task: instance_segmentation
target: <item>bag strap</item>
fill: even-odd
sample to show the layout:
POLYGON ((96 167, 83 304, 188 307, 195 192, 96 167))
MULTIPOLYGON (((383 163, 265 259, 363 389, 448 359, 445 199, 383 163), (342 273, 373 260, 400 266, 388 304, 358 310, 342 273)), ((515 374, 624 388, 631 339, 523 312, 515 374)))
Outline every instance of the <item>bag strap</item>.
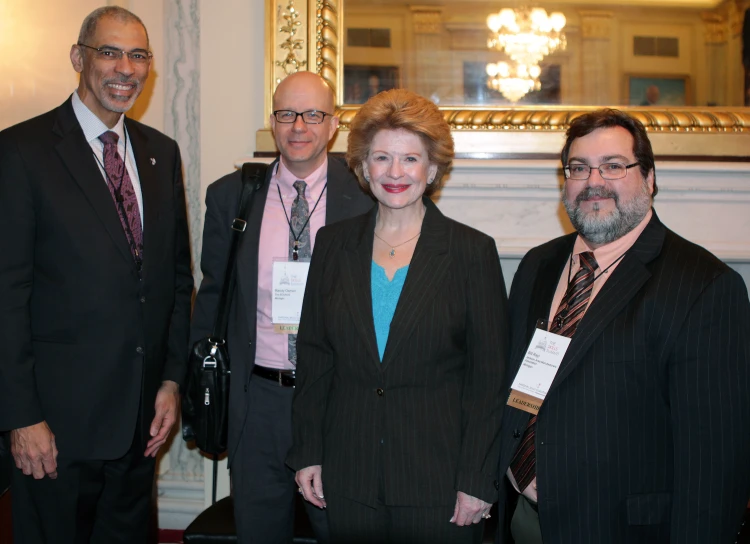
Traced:
POLYGON ((241 170, 242 187, 237 214, 230 227, 232 236, 229 255, 225 272, 225 276, 217 309, 212 338, 218 341, 226 341, 230 304, 236 281, 236 256, 242 233, 246 230, 247 224, 246 219, 255 195, 261 188, 265 182, 266 172, 269 165, 262 163, 244 163, 241 170))

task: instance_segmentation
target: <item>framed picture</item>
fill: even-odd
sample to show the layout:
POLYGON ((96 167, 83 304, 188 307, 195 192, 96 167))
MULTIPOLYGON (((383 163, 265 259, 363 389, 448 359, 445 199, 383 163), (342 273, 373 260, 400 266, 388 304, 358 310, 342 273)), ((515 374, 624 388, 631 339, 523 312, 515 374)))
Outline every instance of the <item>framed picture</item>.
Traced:
POLYGON ((692 105, 692 100, 689 76, 628 75, 626 79, 626 104, 633 106, 647 107, 652 106, 658 107, 669 106, 687 106, 692 105))
POLYGON ((382 91, 400 87, 399 68, 395 66, 378 66, 344 65, 344 80, 345 84, 344 93, 344 104, 364 104, 369 98, 382 91))

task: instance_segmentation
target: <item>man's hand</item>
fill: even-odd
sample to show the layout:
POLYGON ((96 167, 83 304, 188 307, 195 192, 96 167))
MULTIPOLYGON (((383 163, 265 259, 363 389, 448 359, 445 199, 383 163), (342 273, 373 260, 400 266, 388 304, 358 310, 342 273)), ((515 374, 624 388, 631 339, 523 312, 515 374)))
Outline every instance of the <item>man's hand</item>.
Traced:
POLYGON ((305 500, 320 508, 326 508, 326 503, 324 499, 322 480, 322 465, 314 465, 300 470, 296 472, 295 480, 298 485, 305 500))
POLYGON ((489 517, 489 511, 492 505, 474 497, 470 496, 460 491, 457 494, 457 499, 453 516, 450 521, 458 526, 464 526, 478 523, 484 518, 489 517))
POLYGON ((58 453, 54 436, 46 422, 46 420, 33 425, 13 430, 10 433, 11 452, 15 461, 16 466, 26 475, 32 475, 36 479, 42 479, 46 475, 53 479, 57 479, 57 465, 56 460, 58 453))
POLYGON ((180 404, 179 389, 179 385, 173 381, 164 381, 162 385, 157 393, 155 403, 155 416, 151 424, 150 431, 151 438, 147 444, 144 456, 156 457, 159 449, 166 441, 173 426, 176 422, 180 404))

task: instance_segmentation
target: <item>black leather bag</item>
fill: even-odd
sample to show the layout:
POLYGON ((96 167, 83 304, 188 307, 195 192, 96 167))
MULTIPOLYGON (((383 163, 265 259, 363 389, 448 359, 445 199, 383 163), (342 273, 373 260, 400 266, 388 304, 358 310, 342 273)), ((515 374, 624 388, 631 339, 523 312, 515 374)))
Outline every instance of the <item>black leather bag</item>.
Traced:
POLYGON ((229 389, 231 374, 229 356, 226 342, 228 315, 236 280, 235 264, 237 250, 241 236, 247 226, 246 217, 254 197, 265 181, 267 165, 260 163, 244 163, 242 169, 242 186, 237 215, 232 224, 226 227, 232 229, 232 238, 223 287, 219 300, 212 334, 195 342, 189 355, 188 372, 182 403, 182 430, 184 441, 194 441, 199 449, 208 454, 219 455, 227 451, 229 389))

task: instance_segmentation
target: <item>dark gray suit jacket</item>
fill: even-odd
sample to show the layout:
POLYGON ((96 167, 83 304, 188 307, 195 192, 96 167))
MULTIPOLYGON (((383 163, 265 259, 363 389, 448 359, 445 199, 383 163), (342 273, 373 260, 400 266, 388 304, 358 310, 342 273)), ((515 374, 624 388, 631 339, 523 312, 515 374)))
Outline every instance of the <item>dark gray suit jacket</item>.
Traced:
POLYGON ((386 504, 404 506, 452 506, 458 490, 490 502, 494 501, 500 417, 503 407, 501 391, 507 348, 506 294, 496 246, 493 238, 445 217, 431 201, 425 197, 426 212, 421 232, 393 318, 382 363, 378 352, 374 326, 371 287, 371 268, 376 208, 368 214, 320 230, 309 275, 298 339, 298 381, 293 408, 294 443, 286 462, 295 469, 322 464, 324 489, 371 506, 376 505, 379 471, 382 465, 386 504))
MULTIPOLYGON (((682 238, 665 227, 655 215, 602 288, 583 317, 538 416, 536 440, 540 521, 545 544, 628 543, 720 544, 733 542, 750 493, 750 305, 746 288, 740 276, 706 250, 682 238)), ((533 333, 536 319, 548 317, 556 285, 568 262, 576 236, 575 232, 531 250, 520 264, 511 289, 511 360, 505 386, 510 387, 533 333)), ((505 474, 530 415, 509 407, 504 413, 499 473, 505 474)), ((503 512, 509 493, 501 486, 499 512, 503 512)), ((508 542, 501 529, 498 542, 508 542)))
POLYGON ((55 436, 60 455, 75 459, 114 459, 126 454, 134 439, 137 415, 141 413, 143 438, 147 438, 156 392, 163 380, 183 381, 186 365, 190 307, 193 284, 180 154, 176 142, 155 130, 130 119, 125 121, 138 171, 143 196, 144 256, 141 281, 111 195, 68 99, 60 108, 0 132, 0 201, 5 206, 0 218, 0 346, 0 430, 14 429, 46 420, 55 436))
MULTIPOLYGON (((231 364, 230 408, 228 449, 230 464, 242 433, 248 404, 247 386, 254 363, 255 352, 257 302, 258 249, 263 213, 272 175, 278 160, 268 167, 265 183, 254 199, 248 215, 247 230, 243 233, 237 256, 237 288, 230 306, 230 315, 227 338, 231 364)), ((231 236, 230 224, 236 215, 241 187, 241 173, 237 171, 227 175, 211 184, 207 190, 201 266, 203 277, 194 307, 191 331, 191 343, 211 333, 229 252, 231 236)), ((326 195, 326 225, 338 221, 364 213, 373 207, 373 200, 362 191, 353 175, 341 160, 329 156, 326 195)))

